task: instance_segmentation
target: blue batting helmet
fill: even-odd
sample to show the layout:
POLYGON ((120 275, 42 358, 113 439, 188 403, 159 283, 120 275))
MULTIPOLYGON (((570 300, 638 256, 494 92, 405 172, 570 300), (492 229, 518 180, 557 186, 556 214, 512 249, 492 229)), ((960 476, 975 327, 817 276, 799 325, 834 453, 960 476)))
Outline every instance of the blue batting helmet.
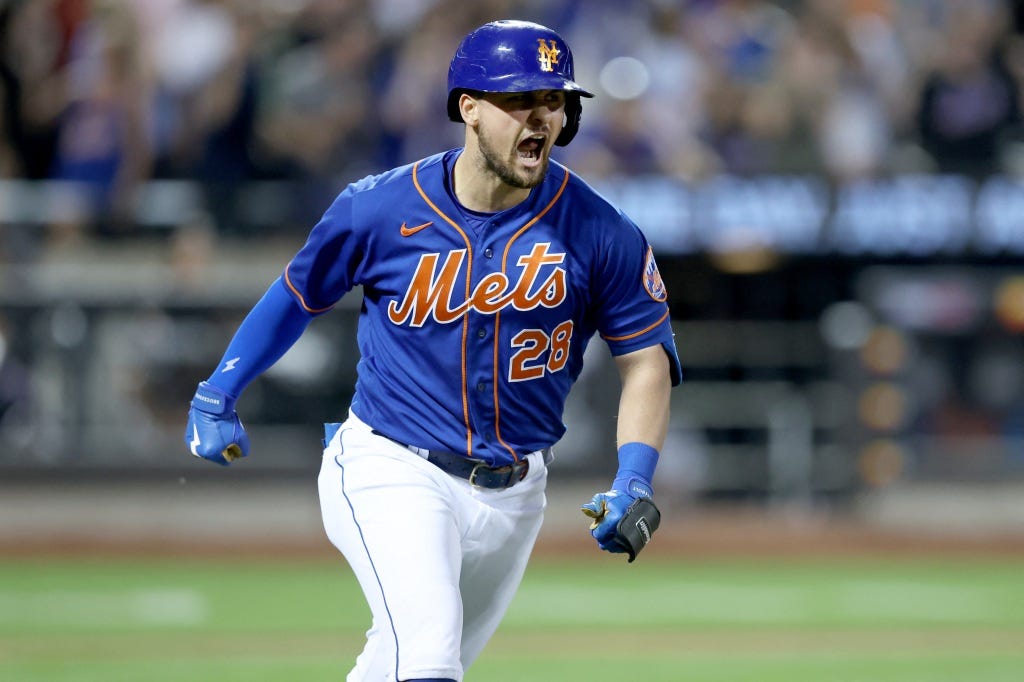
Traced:
POLYGON ((463 122, 458 103, 460 95, 465 91, 488 92, 525 92, 539 90, 561 90, 566 92, 566 122, 555 144, 563 147, 570 142, 578 130, 581 113, 580 97, 593 97, 592 93, 585 90, 574 81, 573 58, 568 46, 556 32, 536 23, 514 20, 502 20, 486 24, 469 33, 460 44, 451 62, 448 75, 448 115, 452 121, 463 122))

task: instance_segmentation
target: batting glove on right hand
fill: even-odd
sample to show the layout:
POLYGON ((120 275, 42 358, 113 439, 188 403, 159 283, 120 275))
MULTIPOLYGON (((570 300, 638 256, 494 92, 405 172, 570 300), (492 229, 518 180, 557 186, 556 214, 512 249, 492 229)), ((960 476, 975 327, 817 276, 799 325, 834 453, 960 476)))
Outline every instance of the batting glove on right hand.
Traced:
POLYGON ((249 455, 249 439, 235 411, 235 398, 207 382, 201 382, 191 403, 184 439, 192 455, 226 466, 235 460, 249 455))

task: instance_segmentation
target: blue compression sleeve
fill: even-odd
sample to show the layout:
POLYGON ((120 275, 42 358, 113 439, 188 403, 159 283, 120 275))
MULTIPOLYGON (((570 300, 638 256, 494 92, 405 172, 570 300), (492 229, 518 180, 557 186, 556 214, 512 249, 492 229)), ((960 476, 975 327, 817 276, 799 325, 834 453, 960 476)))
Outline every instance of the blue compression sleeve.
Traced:
POLYGON ((314 316, 306 312, 293 298, 279 277, 271 286, 242 322, 224 354, 218 367, 207 381, 236 399, 250 382, 275 363, 300 337, 314 316))

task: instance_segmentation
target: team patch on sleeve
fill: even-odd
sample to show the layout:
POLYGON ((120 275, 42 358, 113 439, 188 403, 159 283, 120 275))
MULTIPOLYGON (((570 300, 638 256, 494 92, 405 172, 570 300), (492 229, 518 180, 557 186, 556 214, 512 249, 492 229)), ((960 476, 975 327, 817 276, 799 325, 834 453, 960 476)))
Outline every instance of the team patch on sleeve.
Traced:
POLYGON ((643 283, 644 287, 650 296, 655 300, 659 302, 665 302, 667 299, 667 291, 657 266, 654 256, 652 247, 648 247, 643 276, 643 283))

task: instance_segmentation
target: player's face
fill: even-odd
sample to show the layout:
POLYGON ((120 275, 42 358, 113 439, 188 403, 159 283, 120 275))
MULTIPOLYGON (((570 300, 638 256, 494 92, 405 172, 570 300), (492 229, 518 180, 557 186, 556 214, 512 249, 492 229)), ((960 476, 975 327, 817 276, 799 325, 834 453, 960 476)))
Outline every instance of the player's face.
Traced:
POLYGON ((541 183, 547 171, 550 152, 563 124, 565 100, 565 93, 559 90, 543 90, 519 93, 494 93, 485 95, 482 100, 480 124, 477 130, 479 148, 485 167, 507 185, 527 190, 541 183))

